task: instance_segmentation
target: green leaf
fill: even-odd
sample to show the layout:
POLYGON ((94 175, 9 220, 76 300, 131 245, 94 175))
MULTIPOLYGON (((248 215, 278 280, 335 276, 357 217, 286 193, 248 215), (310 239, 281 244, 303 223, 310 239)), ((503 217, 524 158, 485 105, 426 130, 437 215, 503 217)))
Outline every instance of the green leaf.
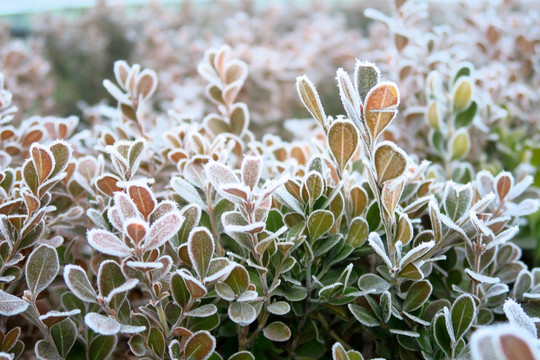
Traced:
POLYGON ((137 334, 132 336, 128 342, 131 351, 137 356, 143 356, 146 352, 143 335, 137 334))
POLYGON ((369 226, 366 220, 360 217, 355 217, 357 218, 352 219, 347 236, 347 242, 356 249, 361 246, 367 241, 369 233, 369 226))
POLYGON ((62 360, 62 357, 60 357, 49 343, 43 340, 39 340, 35 345, 34 350, 37 357, 41 360, 62 360))
POLYGON ((148 345, 153 352, 162 357, 165 352, 165 339, 161 331, 154 327, 151 327, 148 337, 148 345))
POLYGON ((451 313, 452 322, 455 338, 457 342, 470 328, 474 322, 476 315, 476 305, 472 296, 467 294, 463 294, 456 299, 452 306, 451 313))
POLYGON ((439 346, 439 347, 449 358, 450 354, 451 344, 451 339, 448 333, 446 322, 446 317, 443 312, 439 312, 435 317, 433 321, 433 331, 435 340, 439 346))
POLYGON ((455 125, 456 129, 458 129, 464 127, 468 127, 472 122, 477 111, 478 107, 476 101, 472 101, 468 108, 465 110, 456 115, 455 121, 455 125))
POLYGON ((231 272, 227 278, 224 282, 231 287, 231 288, 237 296, 246 291, 249 285, 249 275, 246 269, 242 265, 237 265, 231 272))
POLYGON ((283 315, 287 314, 290 310, 290 306, 287 302, 283 301, 279 301, 271 304, 267 307, 267 310, 271 313, 277 315, 283 315))
POLYGON ((429 298, 431 294, 432 290, 432 286, 430 282, 426 280, 423 280, 412 285, 408 290, 406 298, 403 305, 403 311, 411 312, 417 309, 423 305, 429 298))
POLYGON ((380 322, 375 316, 373 312, 361 306, 354 304, 349 304, 348 307, 351 312, 356 319, 362 324, 367 327, 371 327, 380 326, 380 322))
POLYGON ((367 95, 372 88, 379 82, 380 78, 380 71, 375 64, 369 62, 365 62, 357 61, 355 67, 354 80, 354 84, 357 90, 359 95, 362 102, 364 102, 367 95))
POLYGON ((74 322, 70 319, 66 319, 54 325, 53 324, 50 330, 53 340, 60 355, 65 358, 68 352, 69 352, 76 340, 77 334, 77 328, 74 322))
POLYGON ((246 326, 252 323, 256 319, 257 315, 256 309, 251 305, 247 303, 243 302, 235 302, 230 305, 228 311, 229 319, 241 326, 246 326))
POLYGON ((94 338, 90 344, 89 349, 89 360, 103 360, 107 358, 114 350, 116 346, 117 342, 117 337, 113 335, 109 336, 99 335, 94 338))
POLYGON ((282 322, 277 321, 268 325, 263 329, 263 333, 265 337, 273 341, 278 342, 283 342, 288 340, 291 336, 291 331, 287 325, 282 322))
MULTIPOLYGON (((119 265, 115 261, 111 260, 107 260, 102 263, 101 264, 98 271, 98 284, 99 292, 102 297, 107 297, 112 290, 119 287, 125 283, 126 279, 119 265)), ((116 309, 120 306, 121 300, 125 294, 119 294, 114 296, 111 304, 116 309)))
POLYGON ((212 235, 209 230, 204 227, 197 227, 191 231, 188 241, 188 253, 193 267, 201 280, 205 278, 214 252, 214 241, 212 235))
POLYGON ((52 282, 58 273, 59 269, 59 261, 56 249, 51 246, 43 244, 36 248, 30 255, 26 264, 26 279, 29 290, 30 290, 35 298, 42 291, 52 282))
POLYGON ((171 292, 174 300, 177 304, 183 308, 185 308, 188 303, 190 299, 190 293, 184 280, 182 276, 176 272, 170 277, 170 282, 171 292))
POLYGON ((334 224, 334 218, 333 214, 329 211, 325 210, 317 210, 310 215, 308 219, 308 229, 310 236, 312 242, 330 230, 334 224))
POLYGON ((215 348, 216 342, 214 337, 207 331, 198 331, 191 336, 188 340, 185 345, 185 360, 205 360, 209 358, 212 354, 215 348))

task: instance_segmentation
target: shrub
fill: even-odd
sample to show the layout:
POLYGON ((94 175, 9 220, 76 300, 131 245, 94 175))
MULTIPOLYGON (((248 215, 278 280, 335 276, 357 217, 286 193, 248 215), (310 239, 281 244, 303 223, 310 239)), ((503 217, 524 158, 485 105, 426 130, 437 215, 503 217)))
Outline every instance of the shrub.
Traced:
MULTIPOLYGON (((201 118, 170 110, 164 114, 152 105, 160 79, 155 71, 120 60, 114 64, 114 79, 102 82, 117 107, 101 107, 84 129, 76 118, 34 117, 18 120, 10 92, 0 76, 0 358, 91 359, 122 358, 165 359, 295 359, 332 358, 336 360, 372 358, 401 359, 539 359, 536 322, 540 313, 540 272, 521 261, 522 249, 511 240, 539 208, 538 193, 526 168, 515 165, 512 172, 483 167, 482 161, 468 161, 472 154, 486 152, 485 137, 478 136, 474 122, 487 105, 478 98, 473 66, 462 61, 451 74, 425 73, 426 141, 412 154, 389 129, 407 129, 400 122, 401 83, 385 81, 375 63, 357 60, 351 75, 341 68, 336 71, 337 89, 333 95, 341 100, 343 111, 332 116, 309 76, 296 78, 298 97, 315 121, 302 122, 296 138, 290 142, 277 135, 256 136, 250 129, 250 110, 240 97, 248 76, 248 66, 226 47, 208 50, 196 69, 206 84, 205 96, 215 109, 201 118)), ((402 51, 404 39, 397 36, 396 49, 402 51)))

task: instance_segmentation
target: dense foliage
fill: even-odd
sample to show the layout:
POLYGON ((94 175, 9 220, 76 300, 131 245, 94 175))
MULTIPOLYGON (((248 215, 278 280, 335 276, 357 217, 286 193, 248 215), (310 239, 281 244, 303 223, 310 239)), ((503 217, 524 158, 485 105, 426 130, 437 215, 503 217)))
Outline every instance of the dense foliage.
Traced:
MULTIPOLYGON (((276 37, 262 55, 246 45, 255 38, 231 43, 243 52, 226 46, 206 50, 188 84, 197 96, 176 90, 174 81, 196 67, 160 69, 186 53, 167 59, 152 52, 150 58, 159 71, 116 60, 111 78, 102 82, 114 106, 85 106, 83 117, 28 116, 35 108, 48 112, 55 102, 50 88, 34 89, 37 80, 46 82, 46 71, 18 83, 24 73, 5 66, 0 85, 0 359, 104 359, 108 358, 177 359, 375 359, 540 359, 540 346, 536 324, 540 319, 540 270, 522 262, 523 247, 535 245, 539 193, 535 186, 535 152, 540 142, 532 112, 539 107, 529 90, 539 78, 537 47, 540 37, 522 38, 519 56, 490 48, 524 35, 519 32, 539 18, 528 18, 507 34, 476 16, 466 27, 476 46, 490 42, 475 59, 457 36, 436 26, 426 33, 418 23, 428 19, 427 7, 397 0, 392 18, 370 8, 364 13, 379 22, 372 26, 371 53, 382 65, 354 59, 351 38, 328 43, 351 58, 321 57, 324 66, 350 64, 350 74, 340 67, 334 76, 298 76, 295 82, 285 81, 294 67, 284 60, 270 69, 260 63, 272 50, 292 57, 310 46, 291 35, 295 48, 286 52, 276 37), (261 134, 295 113, 311 119, 286 121, 290 133, 261 134), (265 92, 256 85, 266 82, 272 95, 266 124, 265 92), (376 41, 384 23, 392 40, 376 41), (511 73, 495 79, 495 62, 511 73), (523 121, 529 134, 514 127, 523 121), (256 83, 247 75, 253 66, 256 83), (15 108, 20 97, 23 110, 15 108)), ((236 21, 247 27, 265 25, 245 15, 236 21)), ((137 43, 141 48, 165 45, 164 39, 137 43)), ((504 4, 511 14, 522 14, 523 9, 504 4)), ((39 58, 35 52, 28 56, 35 71, 39 58)), ((534 263, 534 251, 529 251, 527 263, 534 263)), ((349 29, 343 30, 349 37, 359 36, 349 29)))

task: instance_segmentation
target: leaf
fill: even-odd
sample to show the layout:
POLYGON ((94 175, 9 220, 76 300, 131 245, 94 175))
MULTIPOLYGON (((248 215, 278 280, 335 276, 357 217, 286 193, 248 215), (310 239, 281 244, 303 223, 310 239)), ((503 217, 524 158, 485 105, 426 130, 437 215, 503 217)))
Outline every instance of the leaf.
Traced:
POLYGON ((443 312, 439 312, 434 318, 433 323, 433 331, 435 340, 440 349, 441 349, 448 357, 450 353, 450 349, 452 341, 448 332, 446 316, 443 312))
POLYGON ((68 264, 64 268, 64 272, 63 274, 64 280, 70 291, 80 299, 86 302, 95 303, 97 295, 88 278, 83 268, 77 265, 68 264))
POLYGON ((173 190, 189 204, 197 204, 202 208, 206 207, 200 195, 195 187, 191 184, 185 180, 179 177, 173 177, 171 180, 171 186, 173 190))
POLYGON ((71 316, 80 314, 82 310, 78 309, 74 309, 74 310, 64 312, 53 310, 48 311, 46 314, 42 315, 39 316, 39 320, 46 324, 49 327, 62 321, 67 318, 71 316))
POLYGON ((177 304, 183 308, 185 308, 188 303, 190 299, 190 294, 186 284, 183 278, 179 273, 176 272, 171 275, 170 281, 170 285, 172 296, 174 300, 177 304))
POLYGON ((74 322, 70 319, 66 319, 53 325, 50 330, 51 334, 57 349, 60 355, 65 358, 68 353, 74 344, 76 340, 77 334, 77 328, 74 322))
POLYGON ((113 197, 115 192, 123 191, 117 184, 120 180, 116 177, 108 174, 104 174, 96 179, 95 184, 98 190, 104 194, 113 197))
POLYGON ((89 349, 89 360, 100 360, 107 359, 108 357, 114 350, 116 348, 117 340, 116 336, 106 336, 98 335, 91 341, 89 349))
POLYGON ((382 131, 386 128, 395 117, 397 113, 397 108, 399 105, 399 91, 396 85, 390 82, 381 82, 371 89, 366 95, 364 107, 364 116, 366 125, 372 140, 374 142, 382 131))
POLYGON ((233 270, 231 271, 229 275, 224 282, 225 283, 230 286, 233 291, 237 296, 247 290, 249 283, 249 276, 247 270, 242 266, 237 264, 233 270))
POLYGON ((209 358, 213 352, 215 348, 216 344, 215 338, 207 331, 198 331, 191 336, 187 341, 185 345, 185 360, 205 360, 209 358))
POLYGON ((371 311, 361 306, 354 304, 348 304, 348 308, 356 319, 362 324, 367 327, 371 327, 380 326, 380 322, 371 311))
POLYGON ((383 243, 379 235, 375 232, 372 232, 369 234, 368 241, 369 244, 373 249, 382 259, 385 263, 389 269, 392 268, 392 264, 390 259, 387 254, 383 243))
POLYGON ((473 85, 472 80, 468 77, 460 77, 454 85, 452 98, 453 110, 455 112, 459 112, 469 107, 472 98, 473 90, 473 85))
POLYGON ((25 301, 15 296, 0 290, 0 315, 7 316, 13 316, 23 312, 26 310, 29 304, 25 301))
POLYGON ((195 317, 208 317, 215 314, 217 312, 217 308, 215 305, 211 304, 206 304, 184 313, 186 315, 184 316, 195 317))
POLYGON ((357 60, 355 65, 354 80, 354 84, 358 92, 360 98, 362 102, 364 102, 368 93, 372 88, 376 86, 380 79, 380 71, 377 66, 373 63, 366 61, 361 61, 357 60))
POLYGON ((457 114, 455 120, 455 126, 457 129, 461 128, 465 128, 469 126, 473 121, 476 114, 477 113, 478 105, 476 101, 472 101, 467 109, 457 114))
POLYGON ((382 293, 390 289, 391 285, 387 281, 375 274, 368 273, 361 276, 358 281, 358 287, 363 291, 371 291, 377 294, 382 293))
POLYGON ((413 284, 409 289, 402 308, 404 312, 405 311, 410 312, 415 310, 422 306, 429 298, 431 294, 433 288, 430 282, 426 280, 421 281, 413 284))
POLYGON ((60 357, 49 343, 43 340, 40 340, 35 343, 34 351, 38 359, 43 360, 62 360, 62 357, 60 357))
POLYGON ((242 182, 252 190, 256 187, 258 183, 261 176, 262 168, 262 158, 259 156, 245 156, 242 162, 241 166, 242 182))
POLYGON ((109 255, 120 257, 127 257, 131 255, 131 249, 121 240, 116 236, 108 231, 100 229, 93 229, 88 231, 87 236, 89 244, 95 249, 102 253, 109 255))
POLYGON ((33 143, 30 149, 30 152, 36 171, 38 178, 40 184, 46 180, 53 170, 55 165, 54 162, 54 157, 50 150, 46 147, 37 143, 33 143))
POLYGON ((453 135, 449 142, 449 151, 451 155, 452 160, 464 158, 468 153, 471 147, 470 137, 468 131, 463 128, 456 131, 453 135))
POLYGON ((178 211, 175 211, 167 213, 154 222, 150 228, 149 235, 144 245, 145 249, 150 250, 155 249, 161 246, 179 232, 180 229, 184 221, 184 217, 182 217, 178 211))
POLYGON ((229 305, 228 311, 229 319, 241 326, 247 326, 252 323, 256 319, 257 315, 255 308, 251 305, 247 303, 243 302, 235 302, 229 305))
POLYGON ((287 325, 282 322, 276 321, 268 325, 263 329, 263 333, 265 337, 273 341, 278 342, 283 342, 288 340, 291 336, 291 331, 287 325))
POLYGON ((331 125, 328 131, 328 141, 329 147, 336 160, 341 171, 343 170, 358 148, 358 131, 354 124, 350 121, 342 120, 335 120, 331 125))
POLYGON ((511 324, 518 326, 529 332, 534 338, 537 338, 537 329, 535 324, 531 318, 526 314, 521 305, 517 303, 511 299, 507 299, 503 305, 503 309, 506 316, 511 324))
POLYGON ((479 282, 477 283, 495 284, 501 282, 500 278, 487 276, 485 275, 479 274, 467 268, 466 270, 465 268, 465 273, 474 281, 479 282))
POLYGON ((471 351, 474 360, 489 360, 501 358, 508 360, 534 360, 540 358, 540 353, 537 346, 537 339, 532 336, 528 332, 523 329, 510 324, 485 327, 474 332, 471 338, 471 351))
POLYGON ((349 360, 347 353, 342 345, 338 342, 336 342, 332 347, 332 359, 335 360, 349 360))
POLYGON ((407 214, 402 214, 399 218, 398 222, 397 231, 395 238, 395 242, 400 241, 404 247, 412 240, 414 232, 413 229, 412 224, 407 214))
POLYGON ((407 154, 391 141, 383 141, 375 147, 374 162, 379 184, 381 184, 389 180, 395 179, 403 174, 407 165, 407 154))
POLYGON ((318 94, 315 87, 306 75, 297 77, 296 82, 296 87, 299 95, 303 103, 308 110, 311 114, 319 123, 325 130, 326 126, 326 116, 323 108, 318 94))
POLYGON ((197 227, 191 231, 188 241, 188 251, 191 262, 200 279, 204 279, 207 273, 214 251, 214 243, 213 236, 207 228, 203 227, 197 227))
POLYGON ((161 357, 162 357, 165 352, 166 345, 164 336, 161 331, 154 327, 151 327, 148 336, 148 345, 151 350, 156 354, 161 357))
POLYGON ((349 118, 354 121, 361 130, 363 127, 361 120, 361 116, 359 113, 361 110, 361 101, 356 90, 354 88, 350 78, 348 74, 341 68, 337 70, 336 74, 339 90, 341 100, 349 118))
POLYGON ((476 315, 476 305, 472 296, 467 294, 463 294, 457 298, 454 302, 452 306, 451 313, 452 324, 456 341, 459 341, 464 334, 468 331, 474 322, 476 315))
POLYGON ((227 359, 230 360, 256 360, 254 356, 251 352, 247 351, 241 351, 232 355, 227 359))
POLYGON ((287 302, 283 301, 279 301, 271 304, 267 307, 267 310, 271 313, 277 315, 283 315, 287 314, 290 310, 290 306, 287 302))
POLYGON ((130 197, 132 199, 140 213, 147 219, 150 214, 154 209, 156 205, 156 200, 153 193, 148 186, 144 185, 130 185, 127 190, 130 197))
POLYGON ((104 335, 114 335, 120 332, 121 324, 113 318, 96 313, 91 312, 86 315, 84 319, 87 326, 93 331, 99 334, 104 335))
POLYGON ((356 249, 361 246, 367 241, 369 233, 369 226, 366 220, 360 217, 356 217, 351 221, 347 237, 347 242, 356 249))
POLYGON ((29 290, 32 292, 33 296, 37 298, 38 294, 46 288, 54 279, 58 273, 59 269, 59 261, 56 249, 51 246, 43 244, 36 248, 30 255, 27 261, 25 270, 26 280, 29 290))
POLYGON ((330 211, 326 210, 316 210, 309 216, 307 224, 310 237, 312 242, 319 238, 331 229, 334 224, 334 216, 330 211))

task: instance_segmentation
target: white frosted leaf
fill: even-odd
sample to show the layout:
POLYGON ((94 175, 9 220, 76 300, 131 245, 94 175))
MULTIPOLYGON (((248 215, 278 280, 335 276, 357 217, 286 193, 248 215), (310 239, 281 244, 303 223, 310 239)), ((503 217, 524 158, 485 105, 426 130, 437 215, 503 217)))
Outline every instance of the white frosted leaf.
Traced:
POLYGON ((87 236, 89 244, 95 249, 105 254, 114 256, 123 257, 127 257, 131 255, 131 250, 123 241, 113 234, 105 230, 97 229, 93 229, 88 232, 87 236))
POLYGON ((392 266, 390 259, 386 253, 384 246, 380 237, 377 233, 373 232, 369 234, 368 242, 369 244, 374 250, 383 260, 390 269, 392 266))
POLYGON ((96 313, 90 312, 85 317, 85 322, 88 327, 95 332, 102 335, 114 335, 120 332, 122 326, 113 318, 96 313))
POLYGON ((126 334, 134 334, 142 332, 146 330, 146 327, 144 326, 124 325, 121 325, 120 332, 126 334))
POLYGON ((15 296, 0 290, 0 315, 7 316, 13 316, 23 312, 26 310, 29 304, 25 301, 15 296))
POLYGON ((173 177, 171 180, 171 186, 176 193, 190 204, 197 204, 203 208, 206 207, 200 195, 195 187, 191 184, 185 180, 179 177, 173 177))
POLYGON ((249 302, 253 301, 258 297, 258 293, 256 291, 248 290, 239 295, 237 299, 238 302, 249 302))
POLYGON ((400 263, 400 267, 402 268, 409 263, 417 260, 427 253, 429 251, 434 247, 435 243, 432 239, 431 241, 427 242, 424 242, 410 250, 402 259, 400 263))
POLYGON ((149 235, 145 244, 145 249, 150 250, 154 249, 159 247, 172 238, 180 229, 183 223, 185 218, 181 216, 178 211, 174 211, 166 214, 161 217, 156 221, 152 225, 149 232, 149 235))
POLYGON ((130 261, 126 262, 126 265, 132 268, 142 270, 150 270, 159 269, 163 268, 163 263, 159 262, 151 262, 133 261, 130 261))
POLYGON ((139 281, 138 279, 127 279, 125 283, 115 288, 110 291, 106 298, 106 303, 110 303, 113 297, 118 294, 124 293, 134 288, 135 288, 139 281))
POLYGON ((526 314, 520 304, 511 299, 507 299, 503 305, 503 309, 506 316, 511 324, 521 327, 527 331, 536 338, 537 336, 537 329, 535 324, 531 318, 526 314))
POLYGON ((201 318, 204 318, 212 315, 216 313, 217 312, 217 308, 215 305, 211 304, 206 304, 208 305, 203 305, 196 308, 185 313, 185 316, 201 318))
POLYGON ((65 318, 71 316, 80 314, 80 309, 76 309, 66 312, 62 312, 54 310, 52 310, 43 315, 40 315, 39 318, 42 321, 46 320, 50 318, 65 318))
POLYGON ((480 274, 477 273, 469 269, 465 269, 465 273, 472 279, 480 283, 493 284, 499 283, 500 279, 496 277, 492 277, 480 274))
POLYGON ((73 265, 69 264, 64 267, 64 280, 72 293, 80 299, 86 302, 96 302, 96 297, 97 295, 88 278, 83 268, 77 265, 73 265))

